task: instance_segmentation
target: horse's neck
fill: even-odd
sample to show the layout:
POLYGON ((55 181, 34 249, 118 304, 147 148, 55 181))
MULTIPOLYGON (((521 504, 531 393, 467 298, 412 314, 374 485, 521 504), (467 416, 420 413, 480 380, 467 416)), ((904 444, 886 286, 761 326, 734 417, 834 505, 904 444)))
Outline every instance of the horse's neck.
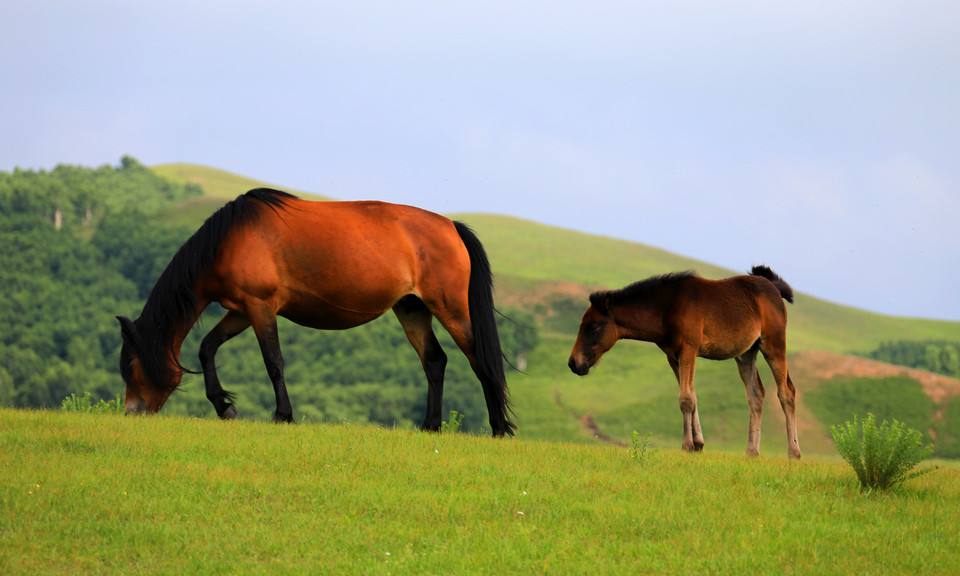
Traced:
MULTIPOLYGON (((179 360, 182 345, 187 335, 195 324, 208 304, 208 301, 197 301, 197 308, 186 318, 181 320, 171 328, 169 338, 165 341, 159 343, 167 353, 166 355, 171 363, 170 367, 178 384, 182 372, 180 366, 179 360)), ((148 310, 144 310, 145 315, 148 310)))
POLYGON ((660 341, 663 333, 662 316, 660 309, 652 302, 647 303, 633 304, 617 308, 614 312, 614 317, 622 338, 652 342, 660 341))

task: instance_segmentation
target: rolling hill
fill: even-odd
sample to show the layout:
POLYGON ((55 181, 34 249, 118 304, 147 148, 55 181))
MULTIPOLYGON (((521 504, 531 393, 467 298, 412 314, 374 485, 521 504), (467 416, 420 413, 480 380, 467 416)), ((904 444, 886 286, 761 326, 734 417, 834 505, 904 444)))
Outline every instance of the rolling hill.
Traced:
MULTIPOLYGON (((473 226, 487 248, 496 276, 498 301, 533 311, 541 324, 543 336, 540 346, 531 354, 528 373, 512 375, 511 389, 523 436, 555 440, 588 440, 600 430, 614 441, 624 441, 633 429, 654 433, 656 443, 679 444, 675 381, 661 354, 654 346, 627 342, 620 343, 587 378, 579 379, 566 370, 566 359, 590 290, 617 287, 648 276, 674 270, 693 269, 708 277, 723 277, 736 272, 638 243, 582 233, 507 216, 484 214, 459 214, 453 216, 473 226)), ((888 316, 840 305, 804 294, 801 286, 793 285, 799 292, 794 306, 790 307, 789 339, 793 370, 807 381, 798 381, 801 445, 807 452, 829 452, 833 450, 827 431, 830 420, 823 412, 816 415, 804 396, 832 383, 857 389, 861 380, 868 384, 872 376, 841 368, 850 354, 869 350, 885 340, 960 339, 960 323, 888 316), (831 354, 796 354, 817 351, 831 354)), ((740 380, 732 363, 698 362, 698 391, 707 445, 741 450, 746 432, 747 411, 740 380)), ((206 191, 204 197, 187 200, 177 209, 161 215, 171 222, 195 226, 227 199, 264 183, 208 167, 186 164, 166 164, 152 169, 173 181, 198 183, 206 191)), ((960 423, 960 407, 953 400, 960 392, 960 381, 948 378, 941 382, 943 393, 933 400, 928 429, 934 438, 941 429, 949 436, 960 423)), ((761 372, 773 400, 767 404, 764 420, 764 450, 783 450, 782 414, 770 389, 772 378, 764 368, 761 372)), ((899 388, 926 393, 920 381, 899 367, 889 368, 904 377, 899 388)), ((853 395, 848 412, 876 408, 869 395, 853 395)))

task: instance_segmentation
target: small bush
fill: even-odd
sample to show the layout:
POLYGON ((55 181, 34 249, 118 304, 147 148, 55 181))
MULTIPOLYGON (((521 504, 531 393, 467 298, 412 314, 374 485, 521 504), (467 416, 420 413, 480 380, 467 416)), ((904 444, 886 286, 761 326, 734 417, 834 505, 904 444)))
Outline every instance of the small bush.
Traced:
POLYGON ((441 422, 441 433, 455 433, 459 432, 464 415, 455 410, 450 410, 449 420, 441 422))
POLYGON ((639 432, 634 430, 631 436, 631 445, 629 449, 630 458, 639 464, 644 464, 649 456, 651 449, 651 436, 649 433, 641 436, 639 432))
POLYGON ((840 454, 853 468, 859 480, 862 491, 885 490, 930 471, 933 468, 911 471, 917 464, 932 454, 933 446, 923 444, 923 436, 920 432, 908 427, 898 420, 882 421, 878 426, 875 416, 871 413, 861 420, 854 416, 853 421, 831 427, 832 436, 840 454))
POLYGON ((106 401, 99 399, 96 403, 88 391, 81 394, 72 393, 61 401, 61 410, 68 412, 96 413, 111 414, 123 414, 125 406, 119 395, 110 401, 106 401))

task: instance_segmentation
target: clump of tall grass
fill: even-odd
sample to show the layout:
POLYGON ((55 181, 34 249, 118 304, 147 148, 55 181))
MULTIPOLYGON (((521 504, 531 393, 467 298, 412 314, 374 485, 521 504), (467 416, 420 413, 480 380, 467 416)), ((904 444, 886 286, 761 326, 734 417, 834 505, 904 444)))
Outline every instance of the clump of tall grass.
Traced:
POLYGON ((449 416, 449 420, 442 421, 441 426, 441 433, 456 433, 460 431, 464 415, 455 410, 450 410, 449 416))
POLYGON ((80 394, 72 393, 61 401, 61 410, 68 412, 97 413, 106 414, 123 414, 125 408, 124 404, 119 395, 108 401, 101 399, 94 402, 93 398, 89 392, 84 392, 80 394))
POLYGON ((934 469, 913 470, 916 465, 933 453, 933 446, 923 442, 922 434, 897 420, 877 422, 874 414, 868 413, 862 420, 855 416, 852 421, 831 427, 831 432, 838 451, 854 470, 858 478, 862 491, 885 490, 926 473, 934 469))
POLYGON ((643 465, 648 459, 651 452, 651 442, 652 438, 650 434, 641 435, 638 431, 634 430, 631 436, 631 445, 629 451, 630 458, 637 463, 643 465))

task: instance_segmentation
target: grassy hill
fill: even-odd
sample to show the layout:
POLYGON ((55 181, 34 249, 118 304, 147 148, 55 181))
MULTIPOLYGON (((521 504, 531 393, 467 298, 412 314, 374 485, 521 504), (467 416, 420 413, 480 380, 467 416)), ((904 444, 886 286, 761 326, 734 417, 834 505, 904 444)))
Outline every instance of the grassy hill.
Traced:
MULTIPOLYGON (((737 273, 647 245, 572 231, 512 217, 486 214, 461 214, 454 216, 474 226, 489 252, 496 276, 498 301, 535 312, 543 327, 542 344, 531 354, 528 373, 511 375, 511 389, 523 437, 590 442, 596 430, 585 424, 590 421, 615 440, 625 441, 633 430, 654 433, 657 444, 679 445, 679 418, 674 377, 658 349, 648 344, 621 342, 587 378, 577 378, 566 369, 566 362, 589 291, 603 287, 617 287, 648 276, 674 270, 694 269, 706 277, 722 277, 737 273)), ((789 343, 791 352, 818 350, 845 353, 865 351, 888 339, 960 339, 960 323, 888 316, 842 306, 803 294, 801 285, 794 285, 799 291, 795 305, 790 307, 789 343)), ((742 451, 746 434, 747 410, 742 387, 734 363, 698 362, 697 385, 707 446, 742 451)), ((180 164, 155 167, 156 172, 177 180, 211 187, 203 201, 191 200, 164 216, 170 220, 195 226, 224 200, 263 183, 203 166, 180 164)), ((806 404, 805 393, 830 384, 818 366, 801 366, 803 357, 794 366, 811 378, 796 381, 800 391, 799 410, 801 447, 807 452, 832 452, 832 445, 821 417, 806 404)), ((764 365, 761 371, 769 396, 764 417, 763 450, 780 453, 785 449, 782 416, 769 372, 764 365)), ((850 404, 838 409, 850 412, 873 408, 870 397, 852 396, 850 404)), ((960 411, 937 405, 933 412, 940 420, 931 422, 932 436, 946 415, 960 411)), ((960 394, 960 380, 948 382, 951 397, 960 394)), ((849 378, 839 380, 843 386, 851 386, 849 378)))
POLYGON ((0 571, 4 573, 323 573, 356 574, 427 573, 553 573, 672 574, 694 571, 704 573, 942 573, 960 565, 960 532, 948 528, 960 522, 960 470, 951 463, 891 494, 866 496, 858 492, 852 472, 839 460, 816 458, 793 464, 781 456, 751 460, 739 455, 654 451, 640 464, 621 448, 523 440, 498 440, 462 435, 440 435, 349 425, 277 425, 163 417, 135 418, 0 409, 0 571))

